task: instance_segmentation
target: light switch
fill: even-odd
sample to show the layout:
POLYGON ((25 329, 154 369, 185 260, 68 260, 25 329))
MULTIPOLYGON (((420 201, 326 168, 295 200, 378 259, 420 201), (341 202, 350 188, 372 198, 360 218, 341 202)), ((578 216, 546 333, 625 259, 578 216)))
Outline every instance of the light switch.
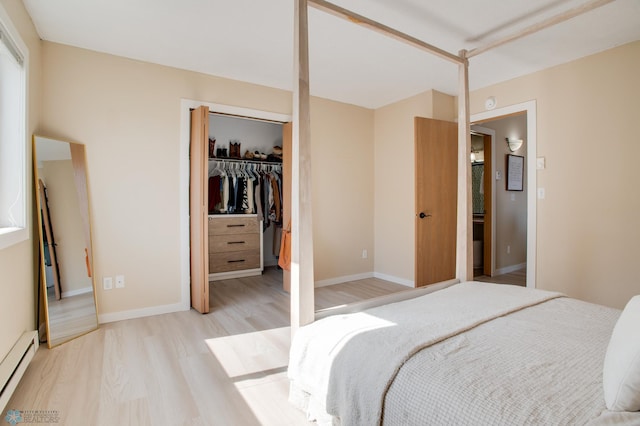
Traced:
POLYGON ((111 277, 103 277, 103 289, 106 290, 111 290, 113 287, 113 278, 111 277))
POLYGON ((502 176, 502 175, 501 171, 496 171, 496 180, 501 180, 502 176))
POLYGON ((541 170, 545 169, 545 157, 537 157, 536 162, 536 168, 537 170, 541 170))
POLYGON ((538 188, 537 191, 538 199, 544 199, 545 197, 545 188, 538 188))

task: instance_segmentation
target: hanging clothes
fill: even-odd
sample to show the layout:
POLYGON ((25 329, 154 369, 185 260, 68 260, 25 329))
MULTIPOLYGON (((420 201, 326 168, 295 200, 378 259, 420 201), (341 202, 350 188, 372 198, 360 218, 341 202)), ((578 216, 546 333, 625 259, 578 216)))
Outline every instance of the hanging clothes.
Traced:
POLYGON ((216 206, 222 202, 221 187, 221 176, 219 175, 209 177, 208 186, 208 211, 210 214, 216 212, 216 206))
POLYGON ((258 219, 263 221, 264 231, 273 223, 282 224, 282 164, 252 162, 243 160, 209 159, 209 214, 258 214, 258 219))

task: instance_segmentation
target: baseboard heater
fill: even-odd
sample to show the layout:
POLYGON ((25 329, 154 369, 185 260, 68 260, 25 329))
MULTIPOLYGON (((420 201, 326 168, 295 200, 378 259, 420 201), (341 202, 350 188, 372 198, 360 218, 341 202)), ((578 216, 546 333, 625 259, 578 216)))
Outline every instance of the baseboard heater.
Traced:
POLYGON ((5 407, 36 352, 39 344, 38 331, 33 331, 25 332, 18 340, 10 351, 0 364, 0 412, 4 412, 5 407))

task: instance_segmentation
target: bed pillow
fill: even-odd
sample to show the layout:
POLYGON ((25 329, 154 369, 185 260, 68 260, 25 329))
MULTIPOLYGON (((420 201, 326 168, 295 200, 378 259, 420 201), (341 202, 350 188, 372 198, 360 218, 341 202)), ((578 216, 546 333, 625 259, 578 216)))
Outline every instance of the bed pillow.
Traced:
POLYGON ((613 411, 640 411, 640 295, 632 298, 626 305, 613 330, 607 350, 603 368, 603 375, 604 395, 607 408, 613 411))

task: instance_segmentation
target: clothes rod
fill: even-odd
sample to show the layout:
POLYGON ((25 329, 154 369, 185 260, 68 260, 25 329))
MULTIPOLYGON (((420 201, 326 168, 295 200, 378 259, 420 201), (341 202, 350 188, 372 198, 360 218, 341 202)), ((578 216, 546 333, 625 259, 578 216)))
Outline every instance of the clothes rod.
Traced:
POLYGON ((282 166, 282 162, 271 161, 265 160, 243 159, 227 158, 222 158, 217 157, 213 158, 210 158, 207 160, 212 161, 228 162, 239 163, 243 163, 262 164, 267 165, 282 166))

